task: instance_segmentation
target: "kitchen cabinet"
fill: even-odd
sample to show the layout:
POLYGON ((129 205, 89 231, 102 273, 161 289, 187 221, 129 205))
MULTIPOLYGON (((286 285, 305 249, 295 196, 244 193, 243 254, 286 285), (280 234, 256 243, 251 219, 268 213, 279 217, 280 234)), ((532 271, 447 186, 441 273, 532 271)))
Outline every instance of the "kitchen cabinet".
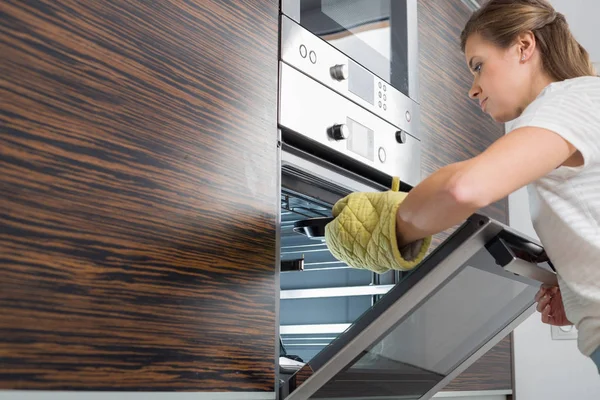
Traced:
POLYGON ((25 1, 2 0, 0 18, 0 253, 2 274, 0 288, 0 389, 130 390, 274 392, 276 340, 276 228, 279 205, 277 159, 277 70, 278 0, 219 1, 207 0, 146 2, 53 0, 25 1))
MULTIPOLYGON (((446 1, 426 0, 418 0, 419 27, 420 71, 420 96, 423 143, 423 177, 448 164, 470 158, 480 153, 504 134, 504 126, 493 121, 479 109, 477 101, 468 98, 467 92, 472 82, 472 77, 460 48, 460 34, 471 12, 461 0, 446 1)), ((508 390, 512 389, 512 341, 509 335, 443 390, 461 391, 508 390)), ((504 223, 508 222, 508 199, 503 199, 482 210, 482 213, 504 223)), ((432 249, 440 244, 453 230, 451 229, 434 237, 432 249)))

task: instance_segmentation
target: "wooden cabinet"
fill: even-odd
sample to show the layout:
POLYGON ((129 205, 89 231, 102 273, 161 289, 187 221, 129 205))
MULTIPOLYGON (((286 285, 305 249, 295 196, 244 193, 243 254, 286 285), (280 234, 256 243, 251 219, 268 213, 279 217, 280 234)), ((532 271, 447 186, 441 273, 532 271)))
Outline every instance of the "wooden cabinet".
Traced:
POLYGON ((274 392, 276 304, 275 268, 277 209, 277 66, 278 0, 221 1, 213 0, 184 1, 42 0, 28 2, 2 0, 0 18, 0 260, 0 389, 173 390, 274 392))
MULTIPOLYGON (((448 164, 470 158, 480 153, 494 141, 504 134, 504 126, 495 122, 488 116, 482 113, 476 101, 469 99, 467 93, 473 80, 460 47, 460 34, 471 12, 460 0, 439 1, 435 0, 418 0, 419 45, 420 55, 419 65, 420 71, 420 97, 423 144, 423 177, 448 164)), ((461 391, 474 390, 491 390, 512 389, 511 334, 501 342, 444 389, 461 391)), ((481 212, 504 223, 508 223, 508 201, 504 198, 481 212)), ((434 237, 432 249, 443 241, 454 230, 451 229, 434 237)))

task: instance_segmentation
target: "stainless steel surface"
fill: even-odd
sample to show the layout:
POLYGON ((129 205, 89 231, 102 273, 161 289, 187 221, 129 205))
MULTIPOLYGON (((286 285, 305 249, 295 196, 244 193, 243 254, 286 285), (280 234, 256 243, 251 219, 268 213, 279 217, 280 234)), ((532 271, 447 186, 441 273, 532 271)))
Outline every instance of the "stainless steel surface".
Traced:
POLYGON ((297 22, 300 22, 301 8, 301 3, 297 0, 281 0, 281 11, 287 16, 297 22))
MULTIPOLYGON (((281 58, 284 63, 290 65, 368 110, 377 115, 416 138, 420 138, 419 127, 419 106, 416 101, 408 97, 350 59, 344 54, 308 31, 283 14, 281 29, 281 58), (372 99, 366 100, 349 90, 349 81, 352 80, 353 70, 361 75, 370 76, 374 87, 386 87, 385 95, 387 99, 382 103, 377 90, 373 90, 372 99), (332 77, 330 67, 339 65, 346 65, 348 69, 348 79, 338 80, 332 77), (299 48, 304 45, 310 52, 314 52, 316 56, 316 62, 312 63, 308 57, 302 57, 299 48), (406 111, 413 116, 409 122, 406 118, 406 111)), ((418 57, 418 49, 415 38, 409 38, 409 51, 411 55, 409 83, 412 87, 416 88, 418 57)), ((409 0, 412 5, 417 0, 409 0)), ((416 3, 414 8, 416 13, 416 3)))
POLYGON ((368 347, 372 344, 374 339, 382 337, 388 331, 393 328, 396 323, 406 316, 428 298, 435 289, 450 279, 455 272, 459 268, 502 229, 493 227, 488 232, 465 243, 449 255, 443 262, 430 272, 414 286, 392 306, 385 310, 375 323, 370 324, 340 351, 290 395, 286 400, 306 400, 330 380, 343 368, 354 360, 368 347))
POLYGON ((282 290, 280 294, 280 299, 297 299, 320 298, 335 297, 358 296, 362 296, 381 295, 385 294, 392 289, 394 285, 371 285, 369 286, 341 287, 313 288, 309 289, 287 290, 282 290))
POLYGON ((413 186, 419 183, 421 179, 420 162, 421 154, 420 142, 409 134, 404 144, 399 144, 396 140, 397 128, 354 103, 338 95, 331 90, 284 63, 280 64, 280 108, 279 122, 280 126, 297 133, 335 152, 346 156, 384 173, 390 176, 397 176, 403 181, 413 186), (373 131, 373 138, 372 149, 363 148, 368 151, 372 151, 372 160, 348 150, 348 141, 339 142, 331 139, 326 130, 334 124, 345 124, 350 119, 373 131), (387 163, 381 163, 375 154, 381 146, 385 149, 387 156, 387 163))
POLYGON ((525 276, 551 286, 558 286, 558 279, 556 274, 532 264, 532 263, 516 258, 504 267, 505 270, 512 272, 520 276, 525 276))
POLYGON ((284 180, 288 188, 316 200, 323 201, 330 206, 343 197, 353 192, 368 192, 389 190, 389 188, 368 180, 309 154, 290 147, 284 147, 281 156, 281 162, 284 180))
POLYGON ((330 68, 330 73, 333 79, 340 81, 348 79, 348 66, 345 64, 339 64, 341 65, 336 65, 330 68))
MULTIPOLYGON (((418 19, 417 0, 407 0, 407 35, 408 71, 409 93, 411 99, 417 103, 419 103, 419 86, 418 81, 419 77, 419 73, 418 69, 419 61, 418 30, 418 19)), ((420 123, 417 119, 416 124, 420 123)), ((421 138, 418 134, 415 136, 421 138)))

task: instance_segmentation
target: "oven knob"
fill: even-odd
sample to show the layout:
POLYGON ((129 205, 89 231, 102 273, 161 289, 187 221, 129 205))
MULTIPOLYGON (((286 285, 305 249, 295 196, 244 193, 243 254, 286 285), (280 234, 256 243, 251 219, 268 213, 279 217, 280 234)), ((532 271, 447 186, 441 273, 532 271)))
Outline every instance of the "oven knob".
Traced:
POLYGON ((333 79, 334 79, 338 81, 342 81, 348 79, 348 69, 347 65, 343 64, 339 64, 330 68, 330 73, 333 79))
POLYGON ((329 128, 329 135, 335 140, 339 141, 347 139, 350 136, 350 132, 348 127, 344 124, 336 124, 329 128))
POLYGON ((396 137, 396 141, 401 144, 405 143, 406 141, 406 134, 404 131, 400 130, 398 130, 395 135, 396 137))

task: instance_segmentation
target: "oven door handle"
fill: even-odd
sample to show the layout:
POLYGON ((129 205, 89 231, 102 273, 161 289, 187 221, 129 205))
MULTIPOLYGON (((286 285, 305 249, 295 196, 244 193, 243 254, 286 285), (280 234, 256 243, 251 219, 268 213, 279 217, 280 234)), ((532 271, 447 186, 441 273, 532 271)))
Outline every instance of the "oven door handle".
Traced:
POLYGON ((550 262, 544 252, 537 254, 527 251, 526 247, 519 246, 515 248, 515 246, 511 246, 507 240, 498 235, 484 246, 494 258, 496 263, 504 269, 517 275, 529 278, 550 286, 558 286, 557 274, 537 264, 544 262, 550 262), (515 249, 519 251, 516 254, 515 249))

